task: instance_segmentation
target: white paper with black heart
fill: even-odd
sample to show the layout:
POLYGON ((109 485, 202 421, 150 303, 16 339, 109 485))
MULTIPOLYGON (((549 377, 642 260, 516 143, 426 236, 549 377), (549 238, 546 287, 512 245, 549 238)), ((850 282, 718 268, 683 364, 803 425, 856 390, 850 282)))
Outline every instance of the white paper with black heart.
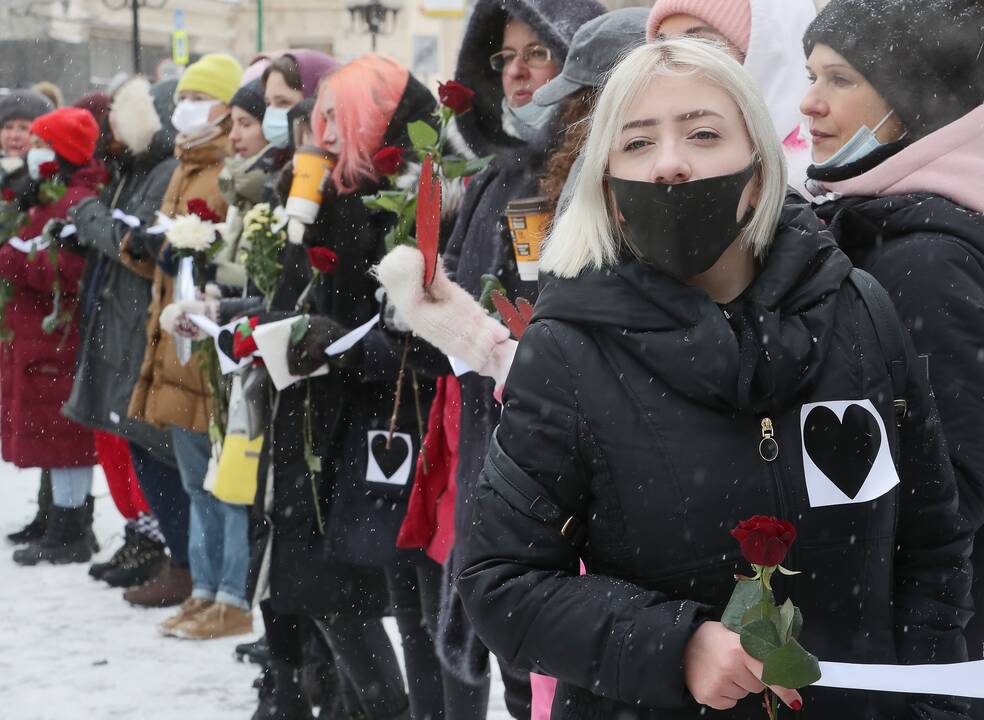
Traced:
POLYGON ((810 505, 815 508, 838 505, 870 502, 888 493, 900 482, 892 457, 884 422, 870 400, 864 399, 853 401, 831 401, 804 405, 801 410, 801 432, 804 470, 810 505))
POLYGON ((412 438, 408 433, 393 433, 392 441, 387 448, 388 431, 369 431, 368 436, 368 456, 366 481, 401 486, 407 485, 411 479, 414 463, 412 438))

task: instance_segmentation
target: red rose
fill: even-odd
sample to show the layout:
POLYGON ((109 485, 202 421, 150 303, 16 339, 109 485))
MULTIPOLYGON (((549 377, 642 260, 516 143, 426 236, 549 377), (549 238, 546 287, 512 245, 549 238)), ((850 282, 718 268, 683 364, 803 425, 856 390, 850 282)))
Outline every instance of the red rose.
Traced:
POLYGON ((194 198, 187 201, 187 210, 189 214, 198 216, 204 222, 219 223, 223 220, 218 214, 209 207, 206 201, 200 198, 194 198))
POLYGON ((336 270, 338 262, 338 255, 332 250, 325 247, 309 247, 307 251, 310 263, 313 268, 322 273, 327 274, 332 273, 336 270))
POLYGON ((2 196, 4 201, 8 202, 12 202, 16 200, 16 193, 10 188, 4 188, 2 192, 2 196))
POLYGON ((60 167, 57 161, 49 161, 41 164, 38 168, 41 178, 45 180, 50 179, 57 175, 60 169, 60 167))
POLYGON ((467 87, 453 80, 446 83, 439 83, 439 95, 440 103, 454 111, 457 115, 472 110, 475 92, 467 87))
POLYGON ((791 523, 772 517, 759 515, 740 522, 730 533, 740 542, 742 555, 752 564, 767 567, 773 567, 782 563, 797 535, 796 528, 791 523))
POLYGON ((396 147, 384 147, 375 154, 372 159, 372 163, 375 170, 380 176, 384 176, 395 175, 399 170, 403 162, 403 153, 401 149, 396 147))

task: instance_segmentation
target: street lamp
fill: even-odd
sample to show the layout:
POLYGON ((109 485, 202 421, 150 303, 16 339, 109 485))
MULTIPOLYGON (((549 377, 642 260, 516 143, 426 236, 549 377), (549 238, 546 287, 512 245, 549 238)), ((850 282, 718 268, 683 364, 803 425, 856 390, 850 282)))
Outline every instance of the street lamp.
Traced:
POLYGON ((156 9, 162 8, 166 4, 167 0, 103 0, 104 4, 111 9, 116 10, 121 10, 125 8, 130 7, 132 14, 133 70, 134 74, 139 74, 141 70, 141 58, 139 24, 139 11, 141 7, 156 9))
POLYGON ((367 32, 371 35, 372 51, 375 52, 377 48, 377 36, 383 32, 383 26, 391 15, 394 23, 400 9, 385 5, 379 0, 372 0, 366 3, 348 5, 347 8, 353 21, 358 20, 367 27, 367 32))

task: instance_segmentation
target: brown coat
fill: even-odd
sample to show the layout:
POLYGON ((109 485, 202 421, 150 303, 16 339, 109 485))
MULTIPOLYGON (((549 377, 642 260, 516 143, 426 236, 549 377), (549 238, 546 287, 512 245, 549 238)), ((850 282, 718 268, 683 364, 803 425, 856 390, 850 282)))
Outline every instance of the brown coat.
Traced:
MULTIPOLYGON (((160 328, 160 316, 163 309, 172 302, 174 278, 157 266, 153 269, 153 288, 148 312, 147 345, 139 377, 130 402, 129 413, 132 417, 160 427, 175 426, 197 432, 207 432, 211 407, 209 386, 194 357, 183 367, 178 360, 173 338, 160 328)), ((225 215, 228 206, 218 190, 218 177, 227 153, 228 135, 224 133, 206 143, 192 148, 179 143, 175 153, 179 162, 163 199, 161 212, 172 218, 187 212, 187 201, 197 198, 204 199, 210 208, 221 216, 225 215)), ((140 263, 127 256, 124 246, 124 259, 136 270, 140 263)))

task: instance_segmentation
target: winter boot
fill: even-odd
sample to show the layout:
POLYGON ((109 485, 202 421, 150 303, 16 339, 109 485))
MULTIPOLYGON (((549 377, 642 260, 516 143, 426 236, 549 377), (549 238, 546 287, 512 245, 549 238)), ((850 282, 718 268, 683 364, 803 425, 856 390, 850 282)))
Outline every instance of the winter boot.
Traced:
POLYGON ((102 580, 109 571, 114 570, 122 566, 124 562, 133 552, 133 546, 136 539, 136 533, 128 524, 124 531, 124 543, 113 555, 108 561, 99 563, 92 564, 89 569, 89 575, 95 579, 102 580))
POLYGON ((181 604, 192 594, 192 584, 190 570, 186 568, 177 568, 170 561, 162 565, 161 570, 150 580, 138 587, 132 588, 125 592, 123 596, 126 601, 132 604, 145 607, 169 607, 181 604))
POLYGON ((101 549, 93 530, 94 512, 94 497, 87 494, 84 505, 85 512, 83 516, 83 524, 86 540, 88 541, 92 554, 98 554, 101 549))
POLYGON ((141 533, 134 531, 129 553, 123 558, 121 565, 108 571, 101 578, 112 587, 122 587, 127 588, 141 585, 156 575, 167 561, 167 557, 164 545, 141 533))
POLYGON ((268 672, 267 680, 260 692, 260 703, 251 720, 313 720, 312 712, 301 690, 298 670, 290 665, 279 660, 272 660, 268 672), (272 678, 272 692, 269 692, 268 680, 272 678))
POLYGON ((38 510, 33 520, 21 530, 10 534, 6 537, 12 544, 25 544, 40 541, 44 535, 49 512, 52 502, 52 491, 50 470, 42 469, 37 499, 38 503, 38 510))
POLYGON ((223 602, 215 602, 202 612, 172 628, 172 633, 177 637, 189 640, 209 640, 253 633, 253 623, 252 612, 223 602))
POLYGON ((65 508, 51 506, 47 528, 43 538, 14 553, 13 559, 15 563, 27 566, 35 565, 45 561, 54 564, 64 564, 82 562, 88 562, 92 557, 91 547, 84 528, 85 507, 65 508))
POLYGON ((248 662, 259 665, 267 665, 270 660, 270 650, 267 641, 266 634, 259 639, 253 642, 239 644, 235 648, 235 657, 241 662, 248 662))

